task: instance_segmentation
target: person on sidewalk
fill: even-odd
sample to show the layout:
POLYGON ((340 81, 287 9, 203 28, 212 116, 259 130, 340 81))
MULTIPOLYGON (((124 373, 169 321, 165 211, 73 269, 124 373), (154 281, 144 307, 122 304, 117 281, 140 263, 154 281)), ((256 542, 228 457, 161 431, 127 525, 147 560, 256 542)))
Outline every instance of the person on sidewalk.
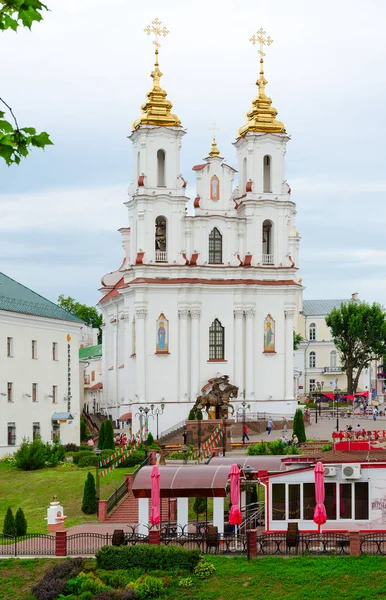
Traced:
POLYGON ((287 432, 287 428, 288 422, 285 416, 283 416, 282 421, 282 429, 283 433, 286 433, 287 432))
POLYGON ((186 445, 187 437, 187 431, 185 428, 183 431, 183 444, 186 445))
POLYGON ((248 427, 245 423, 243 426, 243 428, 242 443, 245 444, 245 440, 247 440, 249 441, 248 431, 248 427))
POLYGON ((270 417, 267 424, 267 431, 269 436, 271 433, 272 428, 274 427, 273 422, 271 417, 270 417))

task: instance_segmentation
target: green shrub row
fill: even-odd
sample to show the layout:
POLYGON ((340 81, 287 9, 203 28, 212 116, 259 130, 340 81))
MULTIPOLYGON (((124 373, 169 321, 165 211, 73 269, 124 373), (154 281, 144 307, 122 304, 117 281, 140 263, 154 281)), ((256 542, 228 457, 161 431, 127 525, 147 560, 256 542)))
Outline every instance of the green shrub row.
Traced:
POLYGON ((135 546, 124 546, 116 547, 106 546, 97 552, 96 556, 98 569, 112 570, 136 567, 145 568, 146 570, 167 569, 180 569, 192 572, 200 560, 200 550, 189 550, 181 547, 173 546, 160 546, 154 545, 142 544, 135 546))
POLYGON ((288 446, 286 443, 279 439, 268 443, 264 441, 249 446, 247 451, 248 455, 254 456, 255 455, 296 455, 301 454, 297 446, 293 445, 288 446))

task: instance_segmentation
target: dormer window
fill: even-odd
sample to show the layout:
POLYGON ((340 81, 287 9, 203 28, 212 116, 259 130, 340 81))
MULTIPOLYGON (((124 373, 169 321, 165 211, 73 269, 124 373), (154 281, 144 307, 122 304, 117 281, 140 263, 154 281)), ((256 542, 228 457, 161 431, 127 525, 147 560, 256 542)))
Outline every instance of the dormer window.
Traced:
POLYGON ((219 200, 220 196, 219 193, 220 183, 218 178, 215 174, 211 179, 210 184, 210 199, 215 200, 219 200))

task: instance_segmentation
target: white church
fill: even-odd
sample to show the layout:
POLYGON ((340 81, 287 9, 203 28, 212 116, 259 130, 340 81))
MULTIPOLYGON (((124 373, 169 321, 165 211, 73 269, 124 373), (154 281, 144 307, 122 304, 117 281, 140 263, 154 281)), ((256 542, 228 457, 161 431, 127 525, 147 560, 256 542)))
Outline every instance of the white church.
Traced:
MULTIPOLYGON (((130 188, 127 203, 129 226, 121 228, 124 256, 121 268, 102 277, 102 297, 99 305, 103 312, 103 399, 114 419, 131 412, 133 432, 138 430, 141 408, 166 406, 158 419, 160 432, 186 419, 198 395, 212 378, 225 375, 240 389, 235 406, 247 400, 252 412, 271 412, 275 414, 293 414, 297 403, 294 398, 293 329, 302 287, 298 276, 299 234, 295 225, 296 206, 291 197, 291 190, 285 179, 285 152, 289 138, 283 123, 277 120, 277 111, 267 95, 263 61, 263 46, 272 42, 261 28, 251 40, 260 44, 260 73, 257 82, 258 92, 245 121, 235 136, 238 172, 226 163, 217 146, 215 136, 208 156, 192 167, 197 179, 193 215, 187 211, 186 181, 180 170, 180 154, 185 130, 179 117, 172 113, 172 105, 161 85, 158 36, 165 33, 157 18, 147 30, 155 34, 155 64, 151 74, 153 85, 130 134, 135 170, 135 182, 130 188)), ((155 422, 149 419, 149 428, 155 433, 155 422)))

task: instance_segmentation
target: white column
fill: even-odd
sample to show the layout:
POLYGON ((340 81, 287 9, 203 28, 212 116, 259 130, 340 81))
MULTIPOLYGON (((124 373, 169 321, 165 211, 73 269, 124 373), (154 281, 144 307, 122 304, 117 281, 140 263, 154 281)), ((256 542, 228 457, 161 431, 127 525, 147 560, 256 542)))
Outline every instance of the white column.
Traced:
POLYGON ((186 309, 179 309, 178 313, 179 315, 179 345, 180 367, 179 371, 180 375, 180 383, 179 398, 183 400, 188 398, 189 394, 189 364, 188 331, 188 321, 189 311, 186 309))
POLYGON ((188 525, 188 498, 177 498, 177 524, 183 527, 187 525, 188 525))
POLYGON ((118 369, 117 340, 118 338, 117 334, 118 326, 117 319, 115 318, 110 320, 111 327, 112 343, 112 354, 113 352, 112 361, 112 365, 114 370, 111 374, 110 383, 112 384, 109 391, 108 402, 109 405, 117 403, 118 393, 117 379, 118 369))
POLYGON ((139 524, 138 530, 139 534, 148 535, 148 530, 147 526, 149 522, 149 498, 138 498, 138 526, 139 524))
POLYGON ((213 525, 217 527, 219 535, 224 533, 224 497, 213 497, 213 525))
POLYGON ((293 349, 293 321, 295 312, 292 308, 284 311, 285 313, 285 400, 294 400, 293 379, 294 366, 293 349))
POLYGON ((243 357, 244 353, 243 342, 243 334, 244 314, 244 310, 240 309, 234 309, 234 320, 235 332, 234 337, 235 341, 234 356, 235 371, 234 372, 234 383, 239 389, 239 398, 244 390, 243 365, 244 364, 243 357))
POLYGON ((101 398, 101 405, 105 406, 108 396, 108 366, 107 362, 108 354, 107 331, 107 327, 105 323, 103 323, 102 328, 102 376, 103 388, 101 398))
POLYGON ((136 324, 136 362, 137 378, 138 402, 141 403, 146 402, 146 353, 145 336, 146 332, 145 323, 147 312, 146 308, 140 308, 135 310, 136 324))
POLYGON ((245 311, 246 317, 246 350, 245 354, 246 376, 246 381, 245 385, 246 389, 246 399, 250 400, 254 398, 254 321, 255 309, 248 309, 245 311))
POLYGON ((199 322, 201 311, 198 309, 194 309, 190 311, 191 317, 191 390, 191 400, 195 400, 196 397, 200 389, 200 343, 199 328, 200 320, 199 322))
POLYGON ((124 396, 124 401, 127 402, 129 398, 129 363, 131 351, 130 350, 130 316, 129 311, 125 310, 120 318, 123 320, 124 328, 123 334, 124 336, 123 349, 124 381, 123 390, 124 396))

